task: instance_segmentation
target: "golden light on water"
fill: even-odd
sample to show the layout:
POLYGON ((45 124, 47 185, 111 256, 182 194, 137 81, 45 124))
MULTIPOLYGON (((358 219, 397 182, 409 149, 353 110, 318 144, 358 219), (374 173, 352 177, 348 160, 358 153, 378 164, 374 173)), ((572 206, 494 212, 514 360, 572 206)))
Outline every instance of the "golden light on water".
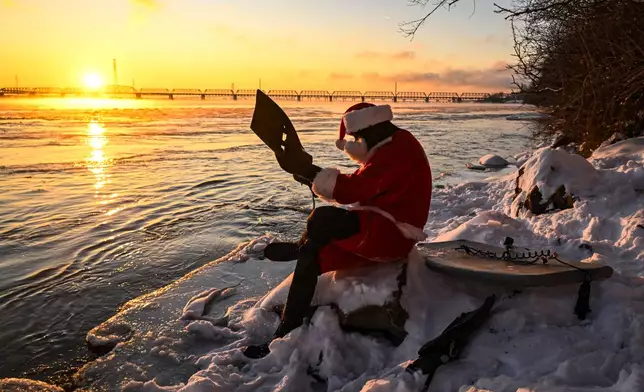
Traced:
POLYGON ((95 178, 94 189, 95 187, 95 197, 99 198, 99 192, 109 181, 109 176, 105 169, 110 165, 103 149, 108 142, 108 140, 105 134, 106 130, 101 124, 95 121, 91 121, 88 125, 87 130, 87 145, 91 147, 90 155, 87 159, 87 169, 94 174, 95 178))

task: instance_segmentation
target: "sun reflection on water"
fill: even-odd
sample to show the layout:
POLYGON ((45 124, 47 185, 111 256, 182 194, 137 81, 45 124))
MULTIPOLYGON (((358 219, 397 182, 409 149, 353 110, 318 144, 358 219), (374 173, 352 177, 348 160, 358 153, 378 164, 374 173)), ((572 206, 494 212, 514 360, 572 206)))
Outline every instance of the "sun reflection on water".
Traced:
POLYGON ((94 174, 95 178, 94 186, 95 192, 95 197, 99 199, 101 190, 109 181, 109 174, 106 169, 111 165, 103 149, 108 142, 108 140, 105 135, 106 129, 98 122, 93 120, 88 124, 87 131, 87 145, 91 147, 90 155, 87 159, 87 169, 94 174))

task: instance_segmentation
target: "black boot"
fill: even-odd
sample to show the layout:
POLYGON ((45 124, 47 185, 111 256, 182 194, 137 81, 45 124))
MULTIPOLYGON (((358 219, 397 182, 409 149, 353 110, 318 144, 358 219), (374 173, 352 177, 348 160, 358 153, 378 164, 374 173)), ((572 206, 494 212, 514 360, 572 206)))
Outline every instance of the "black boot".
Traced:
POLYGON ((278 262, 289 261, 297 260, 299 256, 300 250, 300 243, 290 242, 275 242, 270 244, 265 248, 264 253, 264 257, 272 261, 278 262))

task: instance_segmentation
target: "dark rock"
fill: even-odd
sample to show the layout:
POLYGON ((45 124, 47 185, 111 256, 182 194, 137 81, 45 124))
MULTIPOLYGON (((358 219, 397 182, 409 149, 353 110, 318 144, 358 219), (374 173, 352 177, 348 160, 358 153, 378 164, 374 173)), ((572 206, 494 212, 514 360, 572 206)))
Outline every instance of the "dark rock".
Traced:
POLYGON ((573 140, 569 137, 565 135, 559 135, 554 141, 551 146, 551 148, 556 148, 563 147, 567 146, 573 142, 573 140))
POLYGON ((592 245, 585 243, 583 243, 579 245, 579 248, 582 249, 588 250, 592 252, 593 252, 593 248, 592 245))
POLYGON ((542 194, 537 186, 534 186, 528 194, 525 201, 520 205, 524 208, 536 215, 538 215, 556 210, 565 210, 573 207, 574 203, 574 197, 571 195, 566 193, 566 188, 562 184, 544 203, 542 194))
MULTIPOLYGON (((543 201, 543 196, 539 188, 535 186, 530 190, 526 197, 526 199, 518 204, 518 209, 526 209, 536 215, 546 213, 555 210, 562 210, 572 208, 574 204, 574 197, 566 192, 565 186, 561 185, 547 200, 543 201)), ((524 174, 524 170, 522 167, 518 172, 513 200, 517 198, 524 191, 519 187, 520 177, 524 174)), ((552 172, 556 170, 554 167, 551 167, 552 172)), ((518 210, 515 212, 518 214, 518 210)))
MULTIPOLYGON (((401 306, 400 299, 402 295, 402 290, 406 283, 406 277, 407 269, 406 263, 401 263, 401 270, 397 277, 398 289, 392 293, 392 297, 388 302, 383 305, 368 305, 350 312, 344 313, 337 304, 330 304, 318 306, 311 306, 308 313, 307 318, 312 318, 318 307, 325 306, 329 306, 335 311, 338 316, 340 326, 344 331, 360 333, 366 335, 385 339, 397 346, 403 342, 407 335, 404 327, 408 317, 408 312, 401 306)), ((271 310, 279 315, 283 312, 284 307, 283 303, 272 306, 271 310)), ((351 270, 343 271, 347 276, 351 276, 351 270)))
POLYGON ((550 198, 549 201, 553 206, 557 210, 562 210, 572 208, 574 204, 574 200, 572 195, 566 194, 565 186, 561 185, 557 190, 550 198))
POLYGON ((519 185, 519 182, 521 177, 524 173, 526 168, 522 167, 518 170, 518 174, 516 179, 515 194, 513 198, 513 200, 521 194, 522 190, 519 185))
POLYGON ((523 202, 523 207, 528 210, 537 215, 545 213, 548 205, 543 203, 542 202, 542 195, 538 187, 534 186, 528 194, 524 203, 523 202))
POLYGON ((398 277, 398 290, 394 292, 392 300, 381 306, 369 305, 344 315, 340 310, 336 308, 339 316, 341 326, 344 330, 362 333, 367 335, 383 337, 388 340, 393 344, 397 346, 401 344, 407 336, 407 332, 404 328, 406 322, 408 318, 408 312, 401 306, 400 299, 402 295, 402 290, 406 283, 407 265, 403 264, 402 269, 398 277))

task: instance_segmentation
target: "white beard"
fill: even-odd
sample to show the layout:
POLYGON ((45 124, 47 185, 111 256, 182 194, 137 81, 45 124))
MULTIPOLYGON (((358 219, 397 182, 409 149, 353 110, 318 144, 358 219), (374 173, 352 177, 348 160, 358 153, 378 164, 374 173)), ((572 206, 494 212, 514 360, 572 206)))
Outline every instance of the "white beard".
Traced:
POLYGON ((369 153, 367 143, 362 139, 360 138, 355 141, 346 141, 343 149, 346 154, 353 160, 362 164, 366 163, 367 159, 369 153))

